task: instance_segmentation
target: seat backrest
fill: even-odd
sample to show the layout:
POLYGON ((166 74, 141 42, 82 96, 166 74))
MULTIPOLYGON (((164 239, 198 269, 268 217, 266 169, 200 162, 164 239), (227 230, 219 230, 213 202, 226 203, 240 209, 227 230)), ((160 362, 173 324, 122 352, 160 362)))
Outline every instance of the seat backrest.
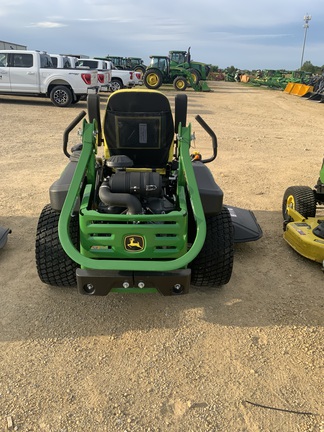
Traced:
POLYGON ((163 168, 169 160, 170 151, 174 138, 174 126, 172 114, 168 98, 160 92, 154 90, 132 89, 130 90, 120 90, 114 93, 109 97, 105 114, 103 127, 105 143, 107 153, 105 156, 125 155, 132 159, 135 168, 163 168))

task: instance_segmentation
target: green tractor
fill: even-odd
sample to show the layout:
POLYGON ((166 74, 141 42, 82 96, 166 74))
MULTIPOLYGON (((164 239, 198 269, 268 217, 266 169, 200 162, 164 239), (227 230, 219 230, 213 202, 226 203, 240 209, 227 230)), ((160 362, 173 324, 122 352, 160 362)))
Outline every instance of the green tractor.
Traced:
POLYGON ((178 51, 174 50, 169 52, 170 62, 170 67, 182 67, 186 69, 190 70, 193 79, 196 85, 202 80, 206 80, 210 71, 210 66, 204 63, 192 61, 190 51, 190 46, 187 51, 178 51))
POLYGON ((124 70, 128 69, 127 64, 126 57, 114 56, 107 55, 105 59, 110 61, 114 64, 115 68, 120 70, 124 70))
POLYGON ((200 83, 195 83, 190 70, 178 66, 176 67, 170 65, 170 58, 166 56, 158 56, 154 55, 149 57, 151 58, 150 64, 147 68, 143 78, 144 83, 147 88, 156 90, 164 84, 172 84, 175 89, 179 91, 185 91, 189 84, 195 91, 210 91, 210 89, 207 85, 205 86, 200 83))
POLYGON ((142 58, 134 57, 127 57, 126 60, 127 69, 128 69, 140 72, 143 74, 145 73, 146 67, 142 58))

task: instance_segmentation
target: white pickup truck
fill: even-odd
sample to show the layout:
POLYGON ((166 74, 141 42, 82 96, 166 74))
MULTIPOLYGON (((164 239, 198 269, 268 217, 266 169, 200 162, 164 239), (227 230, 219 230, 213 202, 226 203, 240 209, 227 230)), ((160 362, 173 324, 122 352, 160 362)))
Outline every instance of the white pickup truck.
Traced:
POLYGON ((112 72, 112 80, 110 88, 111 91, 115 91, 124 88, 129 88, 133 87, 137 85, 141 85, 144 83, 141 79, 141 73, 135 72, 137 71, 121 70, 117 69, 113 67, 112 72))
POLYGON ((87 97, 88 93, 98 92, 99 88, 97 71, 86 69, 58 69, 54 68, 50 57, 46 52, 40 51, 18 50, 0 50, 0 94, 26 96, 36 96, 49 97, 54 105, 60 107, 67 107, 87 97))
POLYGON ((98 72, 98 79, 100 86, 100 90, 106 91, 109 90, 110 85, 112 77, 111 71, 112 67, 111 62, 106 62, 95 59, 89 58, 81 58, 76 61, 75 66, 77 68, 85 68, 96 69, 98 72))
POLYGON ((107 60, 103 58, 95 58, 91 59, 81 59, 76 63, 85 66, 86 66, 100 70, 109 69, 111 76, 110 84, 108 90, 113 92, 120 89, 125 88, 130 88, 136 86, 134 85, 142 84, 141 79, 141 74, 134 71, 129 71, 116 69, 111 61, 107 60))

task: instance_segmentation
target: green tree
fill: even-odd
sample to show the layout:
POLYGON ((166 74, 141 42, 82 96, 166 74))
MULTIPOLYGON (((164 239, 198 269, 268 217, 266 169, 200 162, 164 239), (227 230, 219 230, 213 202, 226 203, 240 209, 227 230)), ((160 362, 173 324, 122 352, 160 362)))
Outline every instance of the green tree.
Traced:
POLYGON ((229 66, 231 67, 227 67, 225 70, 225 72, 229 74, 233 74, 233 76, 238 68, 234 66, 229 66))
POLYGON ((302 71, 313 73, 316 73, 316 67, 312 65, 313 64, 309 61, 305 61, 301 68, 302 71))

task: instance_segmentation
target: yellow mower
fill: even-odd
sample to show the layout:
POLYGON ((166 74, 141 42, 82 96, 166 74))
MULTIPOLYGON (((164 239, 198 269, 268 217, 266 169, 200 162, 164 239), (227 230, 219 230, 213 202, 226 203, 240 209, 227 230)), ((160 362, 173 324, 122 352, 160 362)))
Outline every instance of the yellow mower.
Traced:
POLYGON ((282 206, 282 212, 284 220, 283 228, 284 232, 283 237, 292 248, 304 257, 322 264, 322 270, 324 270, 324 159, 317 184, 313 188, 306 186, 291 186, 287 188, 284 194, 282 206))

